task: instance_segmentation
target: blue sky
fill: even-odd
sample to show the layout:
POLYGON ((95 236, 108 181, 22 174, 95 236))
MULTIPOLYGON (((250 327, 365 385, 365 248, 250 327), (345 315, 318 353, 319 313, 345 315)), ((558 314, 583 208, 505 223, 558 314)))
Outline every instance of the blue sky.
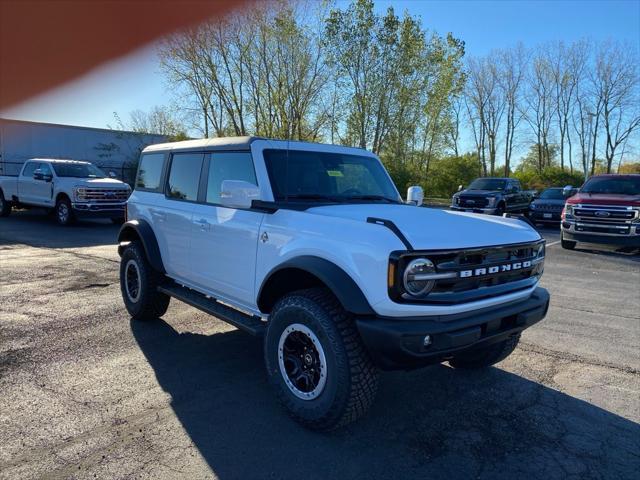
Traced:
MULTIPOLYGON (((376 0, 376 8, 381 11, 392 5, 398 14, 407 11, 422 18, 424 26, 441 34, 451 32, 466 42, 467 55, 483 55, 495 48, 510 47, 521 40, 526 47, 553 40, 570 41, 586 37, 596 40, 615 39, 630 41, 640 48, 640 0, 612 0, 554 1, 550 0, 488 1, 376 0)), ((7 111, 0 112, 0 116, 28 120, 100 127, 114 125, 113 112, 117 112, 125 119, 129 112, 136 109, 148 110, 155 105, 170 104, 171 96, 160 73, 155 54, 155 47, 151 45, 115 62, 101 66, 82 78, 7 111)), ((349 3, 338 1, 340 7, 349 3)))

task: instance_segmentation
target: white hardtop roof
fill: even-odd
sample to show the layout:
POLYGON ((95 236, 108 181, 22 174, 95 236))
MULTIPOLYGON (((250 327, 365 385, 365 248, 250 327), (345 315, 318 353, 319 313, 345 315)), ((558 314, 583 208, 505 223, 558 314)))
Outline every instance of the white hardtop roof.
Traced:
POLYGON ((238 136, 234 137, 223 137, 207 139, 200 139, 158 144, 148 146, 142 151, 146 153, 157 151, 163 151, 216 148, 230 150, 236 149, 241 150, 249 150, 251 144, 256 141, 262 141, 270 143, 276 148, 288 148, 295 149, 296 145, 320 146, 333 150, 351 150, 355 153, 372 155, 368 151, 360 148, 329 144, 323 144, 315 142, 309 142, 293 140, 279 140, 262 137, 252 136, 238 136))
POLYGON ((60 159, 40 158, 31 158, 26 161, 41 161, 55 163, 66 163, 85 164, 89 164, 92 162, 86 161, 76 160, 64 159, 60 159))

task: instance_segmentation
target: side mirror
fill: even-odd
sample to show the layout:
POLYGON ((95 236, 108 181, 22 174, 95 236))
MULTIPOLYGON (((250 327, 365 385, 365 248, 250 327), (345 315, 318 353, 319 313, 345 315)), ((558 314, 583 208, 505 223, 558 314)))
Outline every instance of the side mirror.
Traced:
POLYGON ((421 186, 410 186, 407 191, 407 197, 406 204, 412 204, 418 206, 422 206, 424 199, 424 192, 421 186))
POLYGON ((570 186, 572 185, 567 185, 563 188, 562 192, 564 197, 569 197, 573 195, 574 193, 574 187, 570 186))
POLYGON ((222 183, 220 195, 222 205, 225 206, 235 208, 250 208, 253 200, 259 199, 260 195, 260 189, 255 185, 246 181, 234 180, 224 180, 222 183))
POLYGON ((41 180, 47 182, 53 181, 52 180, 52 175, 50 174, 44 174, 40 169, 36 169, 33 174, 33 178, 36 180, 41 180))
POLYGON ((116 177, 117 179, 117 176, 115 172, 111 171, 109 171, 108 174, 109 178, 115 179, 116 177))
POLYGON ((457 191, 459 192, 463 190, 464 190, 464 186, 463 185, 459 185, 457 191))

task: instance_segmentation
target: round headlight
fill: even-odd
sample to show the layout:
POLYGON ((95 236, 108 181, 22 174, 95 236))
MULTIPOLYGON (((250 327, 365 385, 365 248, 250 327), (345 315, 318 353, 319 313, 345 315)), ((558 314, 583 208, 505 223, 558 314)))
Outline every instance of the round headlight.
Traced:
POLYGON ((428 258, 418 258, 411 261, 407 266, 404 272, 403 281, 404 279, 404 287, 407 293, 416 297, 423 296, 429 293, 432 289, 435 283, 435 280, 427 280, 421 279, 421 276, 428 274, 435 273, 435 266, 428 258))

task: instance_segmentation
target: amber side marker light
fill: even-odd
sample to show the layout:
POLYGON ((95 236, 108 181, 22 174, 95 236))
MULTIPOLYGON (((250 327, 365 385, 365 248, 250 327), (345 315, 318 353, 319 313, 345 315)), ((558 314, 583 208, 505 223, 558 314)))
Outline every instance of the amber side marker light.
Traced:
POLYGON ((395 264, 393 263, 389 263, 388 270, 388 284, 389 288, 393 288, 394 287, 395 277, 395 264))

